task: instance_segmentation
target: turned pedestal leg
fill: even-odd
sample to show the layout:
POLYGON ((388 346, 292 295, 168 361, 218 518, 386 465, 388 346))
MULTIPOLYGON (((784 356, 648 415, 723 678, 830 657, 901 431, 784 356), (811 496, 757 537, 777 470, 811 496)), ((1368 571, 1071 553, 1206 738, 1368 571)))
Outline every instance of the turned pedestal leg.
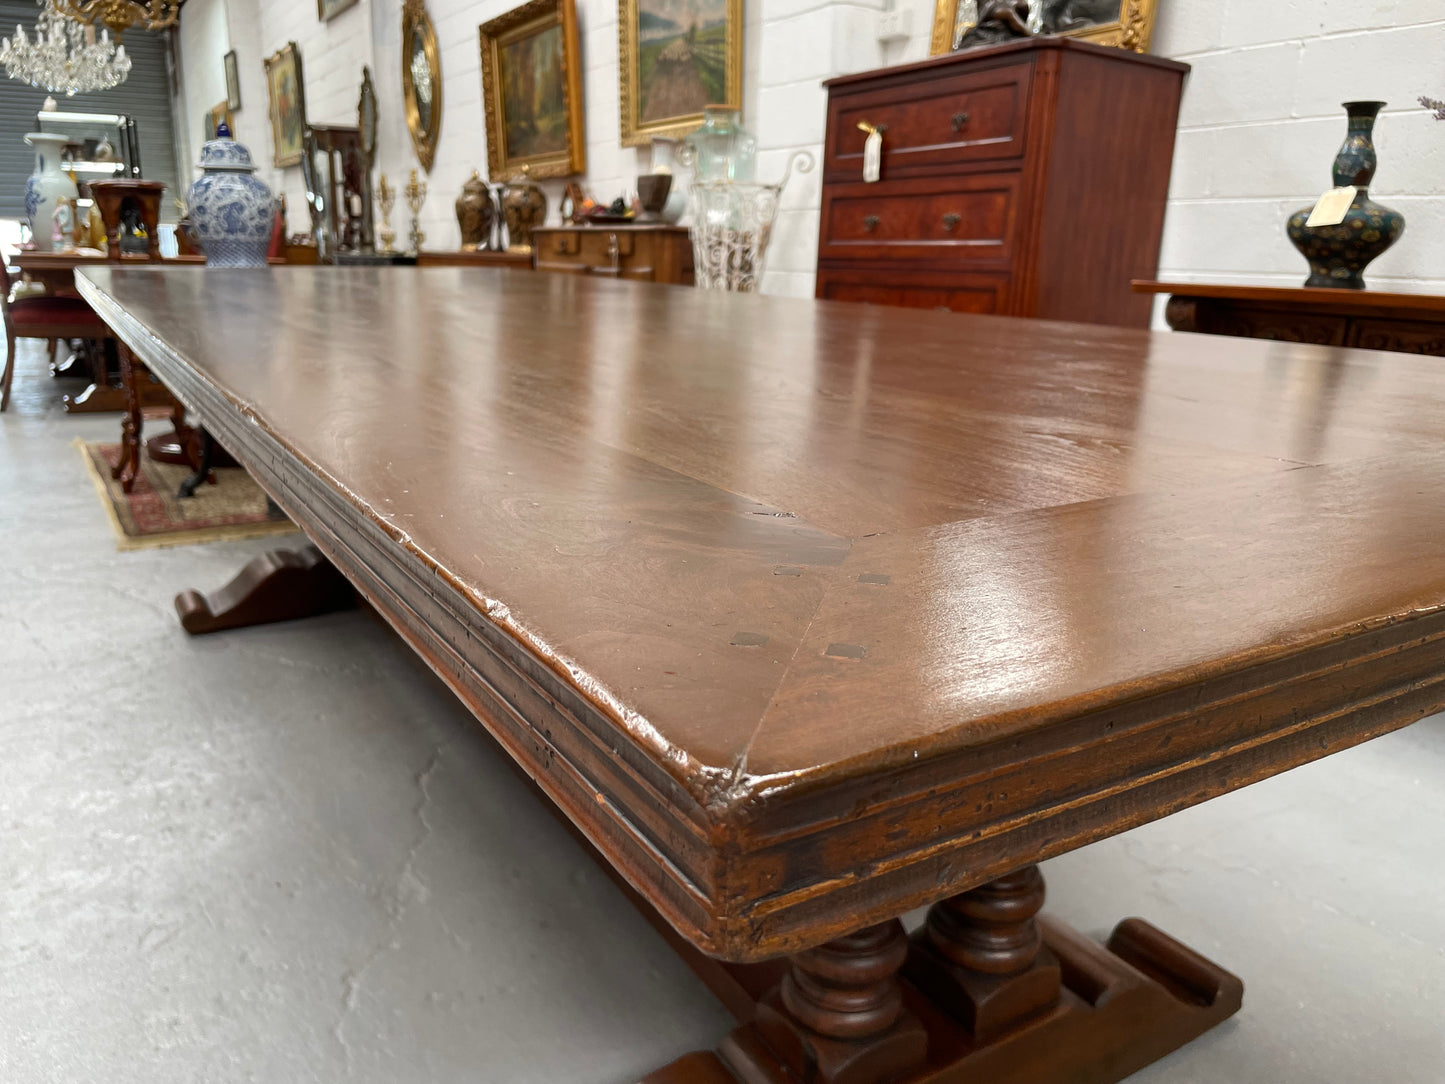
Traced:
POLYGON ((924 928, 915 936, 906 974, 916 987, 967 1028, 976 1041, 986 1041, 1059 1004, 1061 993, 1060 963, 1045 945, 1036 917, 1045 899, 1044 881, 1036 865, 1020 871, 943 901, 931 908, 924 928))
POLYGON ((879 924, 792 957, 780 984, 759 1002, 753 1032, 734 1036, 723 1046, 722 1057, 743 1081, 762 1083, 776 1079, 775 1070, 779 1062, 796 1080, 814 1084, 867 1084, 906 1077, 924 1064, 928 1039, 916 1016, 905 1007, 898 973, 908 954, 908 941, 900 921, 879 924))
POLYGON ((933 905, 925 923, 900 954, 902 927, 895 920, 791 957, 780 980, 741 1012, 736 992, 751 985, 761 965, 750 965, 729 985, 729 965, 689 961, 744 1021, 713 1054, 691 1054, 646 1077, 647 1084, 1114 1084, 1208 1030, 1237 1011, 1243 998, 1240 980, 1140 919, 1125 919, 1104 946, 1038 914, 1045 898, 1038 867, 1031 866, 933 905))
POLYGON ((312 545, 298 551, 276 550, 253 559, 228 585, 206 597, 193 590, 182 592, 174 601, 184 631, 196 635, 254 625, 308 617, 351 607, 357 602, 354 590, 341 573, 312 545))

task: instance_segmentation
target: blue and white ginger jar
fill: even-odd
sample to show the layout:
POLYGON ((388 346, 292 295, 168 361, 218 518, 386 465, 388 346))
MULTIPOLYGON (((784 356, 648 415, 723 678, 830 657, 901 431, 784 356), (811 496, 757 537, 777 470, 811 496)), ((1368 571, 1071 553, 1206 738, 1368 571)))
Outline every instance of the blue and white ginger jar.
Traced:
POLYGON ((190 186, 187 197, 191 236, 205 253, 207 267, 265 267, 274 222, 275 200, 269 185, 253 175, 256 170, 248 148, 232 139, 228 128, 221 124, 217 138, 203 144, 199 165, 204 174, 190 186))

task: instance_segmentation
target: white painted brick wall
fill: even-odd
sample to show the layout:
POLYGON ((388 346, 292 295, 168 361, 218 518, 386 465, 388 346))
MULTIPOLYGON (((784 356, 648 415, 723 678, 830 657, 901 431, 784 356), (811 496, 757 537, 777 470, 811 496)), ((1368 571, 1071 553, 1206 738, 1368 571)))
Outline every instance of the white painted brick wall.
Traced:
MULTIPOLYGON (((1339 102, 1356 97, 1389 101, 1376 130, 1381 164, 1372 195, 1408 215, 1407 234, 1371 268, 1375 287, 1445 291, 1445 129, 1413 103, 1422 92, 1445 97, 1445 0, 1161 0, 1153 51, 1193 64, 1184 99, 1160 274, 1205 281, 1302 282, 1304 265, 1283 234, 1284 218, 1328 186, 1330 162, 1345 130, 1339 102)), ((365 0, 327 25, 317 21, 312 0, 190 0, 185 17, 205 27, 181 35, 185 56, 187 132, 212 103, 221 47, 209 9, 223 5, 241 65, 245 109, 237 117, 238 133, 264 161, 271 155, 261 58, 293 39, 302 50, 311 120, 352 123, 362 64, 372 65, 382 112, 378 170, 400 180, 414 161, 400 102, 400 0, 365 0)), ((775 179, 794 149, 821 153, 826 96, 819 83, 831 76, 925 57, 933 13, 929 0, 745 0, 744 120, 760 139, 759 178, 775 179), (911 37, 883 48, 876 40, 877 13, 890 5, 908 9, 911 37)), ((474 167, 486 174, 477 37, 477 25, 517 5, 518 0, 427 0, 442 46, 445 111, 423 224, 431 247, 452 247, 459 239, 451 202, 474 167)), ((649 153, 618 146, 616 0, 578 0, 588 152, 587 186, 599 200, 631 191, 649 153)), ((775 231, 764 290, 804 296, 812 292, 820 199, 817 172, 793 178, 775 231)), ((293 231, 307 226, 299 169, 269 176, 288 196, 293 231)), ((561 184, 545 184, 554 221, 561 184)), ((404 232, 405 212, 399 208, 393 223, 404 232)))

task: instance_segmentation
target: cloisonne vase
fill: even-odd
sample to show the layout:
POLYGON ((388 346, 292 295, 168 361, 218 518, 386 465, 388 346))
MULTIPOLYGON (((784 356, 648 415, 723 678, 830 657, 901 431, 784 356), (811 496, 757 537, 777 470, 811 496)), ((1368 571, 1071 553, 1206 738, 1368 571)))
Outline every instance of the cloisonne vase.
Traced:
POLYGON ((1353 185, 1359 188, 1343 221, 1337 225, 1309 227, 1305 225, 1313 207, 1304 208, 1291 216, 1286 226, 1289 238, 1309 262, 1311 273, 1304 286, 1364 290, 1363 272, 1366 266, 1390 247, 1404 231, 1404 216, 1369 199, 1368 187, 1376 171, 1377 159, 1372 137, 1376 117, 1386 103, 1376 101, 1344 102, 1348 120, 1347 136, 1334 162, 1333 175, 1335 187, 1353 185))
POLYGON ((57 206, 64 201, 74 200, 78 195, 76 184, 61 170, 61 154, 70 137, 53 133, 30 133, 25 136, 25 142, 36 150, 35 171, 26 182, 25 206, 34 245, 37 251, 52 251, 57 206))
POLYGON ((221 124, 217 130, 217 138, 204 143, 199 164, 204 174, 191 185, 187 195, 191 236, 205 253, 207 267, 265 267, 275 216, 275 201, 270 188, 254 174, 256 170, 248 148, 232 140, 228 126, 221 124))

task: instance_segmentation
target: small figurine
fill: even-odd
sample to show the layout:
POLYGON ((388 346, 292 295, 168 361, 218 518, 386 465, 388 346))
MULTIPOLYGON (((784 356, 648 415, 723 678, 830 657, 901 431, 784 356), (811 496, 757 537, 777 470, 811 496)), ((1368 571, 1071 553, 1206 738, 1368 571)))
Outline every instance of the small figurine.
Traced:
POLYGON ((954 45, 955 50, 1035 36, 1029 25, 1030 13, 1029 0, 979 0, 977 22, 971 26, 961 24, 954 45))

